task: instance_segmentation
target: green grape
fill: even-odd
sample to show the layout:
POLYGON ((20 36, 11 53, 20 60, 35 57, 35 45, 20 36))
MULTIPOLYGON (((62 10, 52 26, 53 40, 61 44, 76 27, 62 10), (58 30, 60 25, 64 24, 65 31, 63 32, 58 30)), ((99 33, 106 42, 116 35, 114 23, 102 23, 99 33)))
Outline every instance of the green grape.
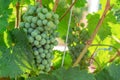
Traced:
POLYGON ((49 68, 50 68, 50 64, 48 64, 44 67, 49 68))
POLYGON ((47 26, 44 26, 44 29, 47 31, 49 31, 51 28, 47 26))
POLYGON ((38 13, 40 13, 42 9, 43 8, 38 7, 36 11, 38 13))
POLYGON ((43 31, 45 30, 43 28, 39 26, 37 29, 38 30, 42 32, 43 31))
POLYGON ((59 24, 59 20, 55 20, 54 22, 57 26, 59 24))
POLYGON ((45 38, 44 40, 43 38, 40 42, 41 45, 44 45, 46 42, 45 38))
POLYGON ((33 43, 34 42, 34 38, 30 36, 28 38, 29 43, 33 43))
POLYGON ((40 48, 38 49, 39 53, 43 53, 43 48, 40 48))
POLYGON ((34 28, 36 27, 36 24, 32 23, 31 22, 31 27, 34 28))
POLYGON ((47 48, 45 51, 44 49, 44 53, 48 53, 48 52, 47 48))
POLYGON ((46 59, 43 59, 42 62, 43 65, 47 65, 48 63, 46 59))
POLYGON ((30 27, 30 23, 25 23, 25 27, 28 28, 30 27))
POLYGON ((48 54, 47 52, 46 57, 48 60, 51 56, 51 54, 49 53, 48 54))
POLYGON ((49 44, 45 45, 45 49, 49 49, 51 47, 48 45, 49 44))
POLYGON ((42 33, 41 36, 42 38, 46 38, 46 34, 42 33))
POLYGON ((42 11, 44 14, 48 12, 49 11, 45 8, 43 8, 42 11))
POLYGON ((54 19, 58 20, 59 16, 56 14, 53 15, 54 19))
POLYGON ((42 58, 39 56, 37 56, 37 61, 35 62, 40 63, 42 62, 42 58))
POLYGON ((37 61, 40 62, 42 61, 42 59, 39 55, 37 56, 36 57, 37 61))
POLYGON ((34 45, 37 45, 35 46, 39 45, 39 41, 35 40, 34 43, 34 45))
POLYGON ((27 29, 25 28, 23 28, 23 30, 26 34, 27 33, 27 29))
POLYGON ((19 27, 23 28, 25 25, 25 23, 24 22, 20 22, 19 27))
POLYGON ((51 19, 52 15, 49 11, 45 16, 47 19, 51 19))
POLYGON ((45 58, 46 54, 45 56, 45 53, 42 53, 40 54, 41 58, 45 58))
POLYGON ((28 33, 30 33, 34 30, 32 28, 28 28, 28 33))
POLYGON ((53 22, 51 21, 50 20, 47 24, 47 26, 52 27, 54 27, 55 26, 53 22))
POLYGON ((42 20, 46 19, 45 18, 44 14, 40 13, 38 13, 38 17, 42 20))
POLYGON ((50 47, 50 49, 53 49, 54 47, 55 46, 51 44, 50 47))
POLYGON ((30 15, 34 14, 34 12, 31 8, 29 11, 28 9, 28 14, 30 14, 30 15))
POLYGON ((48 40, 47 38, 46 43, 49 44, 50 42, 49 38, 48 40))
POLYGON ((51 59, 49 57, 47 60, 48 63, 51 63, 51 59))
POLYGON ((58 45, 58 41, 56 40, 55 39, 54 45, 57 46, 58 45))
POLYGON ((39 8, 40 4, 40 2, 36 2, 35 6, 39 8))
POLYGON ((26 22, 27 20, 27 16, 24 14, 22 17, 23 21, 26 22))
POLYGON ((42 26, 43 25, 41 20, 38 20, 37 23, 38 26, 42 26))
POLYGON ((46 25, 48 21, 47 20, 43 20, 43 24, 46 25))
POLYGON ((41 64, 38 66, 38 69, 43 70, 45 69, 45 66, 41 64))
POLYGON ((32 20, 33 23, 37 23, 38 18, 37 17, 33 17, 32 20))
POLYGON ((41 39, 41 37, 42 36, 39 35, 35 36, 35 39, 38 41, 42 40, 41 39))
POLYGON ((49 67, 50 68, 46 68, 45 71, 48 72, 49 72, 51 68, 49 67))
POLYGON ((33 16, 28 16, 27 18, 27 22, 32 22, 32 20, 33 16))
POLYGON ((38 31, 36 30, 35 30, 31 32, 31 36, 34 37, 38 35, 38 31))
POLYGON ((50 40, 51 42, 55 42, 55 38, 51 38, 50 40))
POLYGON ((35 46, 38 48, 39 48, 42 46, 40 45, 35 46))
POLYGON ((39 54, 39 52, 37 50, 33 52, 35 56, 38 56, 39 54))

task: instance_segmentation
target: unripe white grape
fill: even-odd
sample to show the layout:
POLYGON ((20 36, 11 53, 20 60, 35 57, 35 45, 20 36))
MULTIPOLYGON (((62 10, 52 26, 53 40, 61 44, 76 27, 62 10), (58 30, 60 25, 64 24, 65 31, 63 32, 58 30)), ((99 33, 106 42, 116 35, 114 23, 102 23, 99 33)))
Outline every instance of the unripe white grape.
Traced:
POLYGON ((51 56, 51 54, 49 53, 48 54, 47 52, 46 57, 48 60, 51 56))
POLYGON ((36 35, 35 38, 38 42, 39 41, 41 40, 41 36, 40 35, 36 35))
POLYGON ((33 43, 34 42, 34 38, 30 36, 28 38, 29 43, 33 43))
POLYGON ((41 45, 44 45, 46 42, 45 38, 44 40, 43 38, 40 42, 41 45))
POLYGON ((39 54, 40 53, 36 50, 33 52, 35 56, 38 56, 39 54))
POLYGON ((42 13, 38 13, 38 17, 42 20, 46 19, 45 18, 45 17, 42 13))
POLYGON ((38 69, 43 70, 45 69, 45 66, 41 64, 38 66, 38 69))
POLYGON ((25 23, 25 27, 28 28, 30 27, 30 23, 25 23))
POLYGON ((38 7, 36 11, 38 13, 40 13, 42 9, 43 8, 38 7))
POLYGON ((24 22, 20 22, 19 27, 23 28, 24 26, 25 28, 25 23, 24 22))
POLYGON ((37 30, 33 30, 35 31, 32 31, 31 35, 33 36, 31 37, 34 37, 38 35, 38 31, 37 30))
POLYGON ((47 19, 51 19, 52 15, 49 11, 45 16, 47 19))
POLYGON ((32 28, 28 28, 28 33, 30 33, 34 30, 32 28))
POLYGON ((46 54, 45 56, 45 53, 42 53, 40 54, 41 58, 45 58, 46 54))
POLYGON ((37 17, 33 17, 32 20, 33 23, 37 23, 38 18, 37 17))
POLYGON ((56 14, 53 15, 54 19, 58 20, 59 16, 56 14))
POLYGON ((34 28, 36 28, 36 24, 35 23, 31 23, 31 27, 34 28))
POLYGON ((42 26, 43 24, 41 20, 38 20, 37 23, 38 26, 42 26))
POLYGON ((39 53, 43 53, 43 48, 40 48, 38 49, 39 53))
POLYGON ((46 59, 44 59, 43 61, 42 59, 42 64, 45 65, 49 64, 48 63, 46 59))
POLYGON ((46 20, 44 20, 42 21, 44 25, 46 25, 48 21, 46 20))
POLYGON ((48 12, 49 11, 45 8, 43 8, 42 11, 44 14, 48 12))
POLYGON ((27 18, 27 22, 30 22, 28 23, 32 22, 32 20, 33 16, 28 16, 27 18))
POLYGON ((39 41, 35 40, 34 43, 35 46, 39 45, 39 41))

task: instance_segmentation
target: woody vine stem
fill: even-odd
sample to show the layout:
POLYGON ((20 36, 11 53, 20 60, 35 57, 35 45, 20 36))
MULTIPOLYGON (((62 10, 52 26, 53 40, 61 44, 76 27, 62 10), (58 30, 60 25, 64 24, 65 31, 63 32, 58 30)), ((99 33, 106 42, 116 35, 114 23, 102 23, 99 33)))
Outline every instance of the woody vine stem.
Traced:
POLYGON ((81 60, 87 51, 87 50, 92 43, 94 39, 102 24, 105 17, 107 13, 111 8, 110 4, 110 0, 107 0, 105 9, 102 15, 102 16, 99 21, 92 35, 91 36, 91 37, 87 42, 85 47, 82 51, 73 65, 73 67, 78 65, 78 62, 79 64, 81 60))

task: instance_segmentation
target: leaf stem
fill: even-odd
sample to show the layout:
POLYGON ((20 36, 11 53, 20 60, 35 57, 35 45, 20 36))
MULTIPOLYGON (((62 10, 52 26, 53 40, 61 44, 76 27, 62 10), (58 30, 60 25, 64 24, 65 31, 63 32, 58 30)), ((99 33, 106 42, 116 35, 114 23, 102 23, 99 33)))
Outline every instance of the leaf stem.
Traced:
POLYGON ((76 2, 78 0, 75 0, 65 12, 59 20, 60 21, 64 18, 73 6, 76 2))
POLYGON ((91 37, 88 41, 88 42, 85 47, 82 51, 73 65, 73 67, 78 65, 78 64, 81 60, 87 51, 89 47, 93 41, 96 35, 100 28, 105 17, 107 13, 111 8, 110 4, 110 0, 107 0, 105 9, 102 15, 102 16, 99 21, 92 35, 91 36, 91 37))
POLYGON ((54 12, 56 12, 56 10, 58 6, 59 0, 56 0, 54 4, 53 11, 54 12))

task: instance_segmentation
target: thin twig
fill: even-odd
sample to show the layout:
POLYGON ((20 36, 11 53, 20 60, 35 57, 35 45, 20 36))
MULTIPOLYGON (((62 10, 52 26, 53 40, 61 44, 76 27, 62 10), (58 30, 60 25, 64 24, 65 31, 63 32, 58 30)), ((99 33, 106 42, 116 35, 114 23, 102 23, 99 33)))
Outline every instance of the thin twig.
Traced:
POLYGON ((107 13, 111 8, 110 4, 110 0, 107 0, 105 9, 103 13, 101 18, 100 19, 92 35, 91 36, 90 40, 88 40, 88 42, 85 47, 82 51, 73 65, 73 66, 77 66, 78 64, 81 60, 87 51, 89 47, 93 41, 95 37, 101 26, 105 17, 107 13))
POLYGON ((117 54, 112 58, 107 62, 109 63, 113 61, 119 56, 120 56, 120 52, 119 49, 114 46, 106 44, 93 44, 90 46, 108 46, 114 48, 117 52, 117 54))
POLYGON ((64 18, 73 6, 76 2, 78 0, 75 0, 66 11, 59 20, 60 21, 64 18))
POLYGON ((54 4, 53 11, 54 12, 56 12, 56 10, 58 6, 59 0, 56 0, 54 4))
POLYGON ((19 26, 19 11, 20 7, 20 3, 19 0, 16 4, 16 28, 20 27, 19 26))

